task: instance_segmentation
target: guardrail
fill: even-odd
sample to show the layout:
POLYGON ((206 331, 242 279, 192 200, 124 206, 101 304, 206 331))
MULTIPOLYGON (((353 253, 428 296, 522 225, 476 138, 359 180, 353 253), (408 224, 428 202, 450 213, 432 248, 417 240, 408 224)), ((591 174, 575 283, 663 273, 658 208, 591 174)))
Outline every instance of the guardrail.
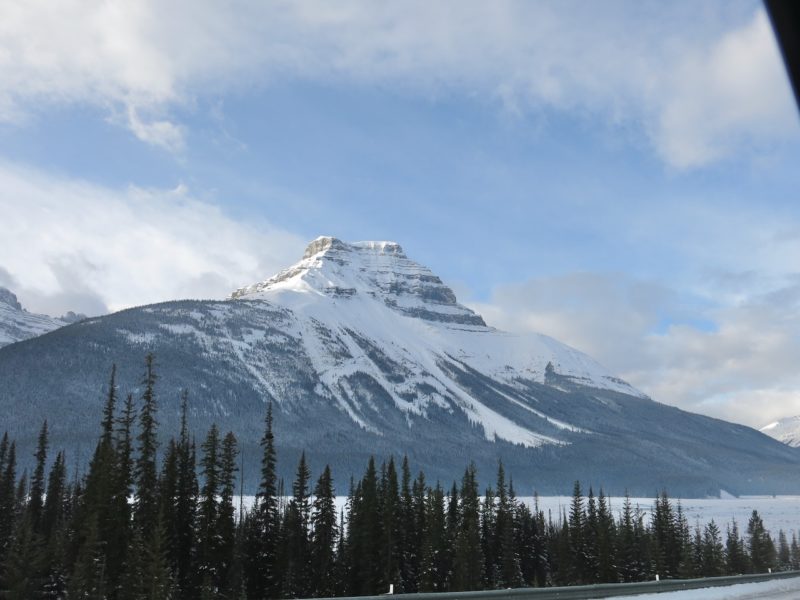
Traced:
MULTIPOLYGON (((396 594, 401 600, 580 600, 585 600, 706 588, 800 577, 800 570, 774 573, 694 579, 671 579, 644 582, 539 588, 519 588, 500 590, 430 593, 396 594)), ((387 595, 351 597, 325 600, 386 600, 391 596, 387 595)))

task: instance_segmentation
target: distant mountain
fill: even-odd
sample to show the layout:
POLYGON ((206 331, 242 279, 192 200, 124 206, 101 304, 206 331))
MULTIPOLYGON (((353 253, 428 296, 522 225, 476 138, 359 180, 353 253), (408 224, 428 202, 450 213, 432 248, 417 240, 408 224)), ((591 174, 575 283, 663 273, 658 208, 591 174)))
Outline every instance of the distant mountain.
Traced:
POLYGON ((761 432, 772 437, 781 442, 795 448, 800 447, 800 416, 795 416, 778 420, 765 426, 760 429, 761 432))
POLYGON ((19 302, 15 294, 6 288, 0 286, 0 347, 19 341, 31 338, 48 332, 85 318, 85 315, 77 314, 71 311, 59 319, 45 315, 31 313, 25 310, 19 302))
POLYGON ((474 460, 485 483, 491 482, 501 458, 520 492, 568 492, 574 480, 606 486, 606 492, 651 494, 665 486, 675 495, 800 492, 800 457, 797 452, 752 429, 690 413, 654 401, 610 373, 586 355, 544 335, 507 333, 487 326, 479 315, 459 303, 451 290, 427 268, 409 259, 398 244, 387 242, 346 243, 326 236, 313 241, 299 262, 271 278, 235 291, 227 301, 178 301, 140 307, 76 323, 0 350, 0 408, 14 434, 31 448, 42 417, 49 416, 54 448, 63 446, 74 455, 88 456, 95 443, 104 387, 112 362, 117 364, 122 391, 139 392, 144 353, 156 353, 161 430, 164 436, 176 432, 180 389, 190 390, 191 420, 199 435, 213 422, 236 433, 244 447, 244 477, 250 487, 256 483, 265 402, 273 400, 281 474, 290 480, 300 451, 306 449, 315 470, 331 462, 343 493, 350 474, 361 471, 371 453, 380 457, 408 454, 414 466, 446 484, 459 477, 467 463, 474 460))

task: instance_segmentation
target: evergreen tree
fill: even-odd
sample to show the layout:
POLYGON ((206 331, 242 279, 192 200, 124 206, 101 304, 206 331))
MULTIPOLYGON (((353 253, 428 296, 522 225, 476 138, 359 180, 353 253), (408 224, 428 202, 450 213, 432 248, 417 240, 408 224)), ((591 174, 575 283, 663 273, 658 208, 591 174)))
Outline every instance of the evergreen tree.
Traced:
POLYGON ((295 480, 292 487, 293 491, 293 496, 288 505, 283 528, 284 554, 284 579, 283 588, 285 596, 291 598, 303 598, 308 596, 310 589, 309 573, 310 567, 309 533, 310 515, 310 501, 308 485, 310 474, 304 451, 300 457, 295 480))
POLYGON ((597 514, 597 528, 596 539, 598 559, 598 575, 600 583, 615 583, 619 581, 619 576, 617 564, 617 553, 616 528, 608 501, 601 487, 599 495, 597 514))
POLYGON ((727 570, 728 574, 735 575, 747 573, 749 570, 749 562, 744 542, 740 537, 737 523, 734 519, 727 530, 726 543, 726 554, 727 570))
POLYGON ((261 441, 262 452, 261 477, 252 517, 248 522, 247 541, 247 557, 245 567, 247 594, 250 598, 278 597, 280 591, 281 580, 277 562, 278 539, 280 523, 280 516, 278 510, 277 485, 275 470, 276 464, 276 455, 274 443, 272 405, 270 401, 267 410, 264 435, 261 441))
POLYGON ((419 590, 425 592, 439 592, 447 590, 450 568, 446 529, 445 496, 439 483, 427 496, 426 517, 426 525, 420 563, 420 579, 419 590))
POLYGON ((194 600, 196 593, 195 561, 197 500, 199 491, 196 473, 196 453, 194 443, 189 434, 187 421, 188 415, 188 392, 184 391, 181 398, 181 416, 179 437, 175 447, 175 456, 177 464, 177 475, 174 502, 172 512, 164 512, 167 528, 166 543, 169 562, 173 570, 179 597, 183 600, 194 600))
POLYGON ((783 570, 791 570, 791 551, 784 531, 781 529, 779 532, 777 557, 778 569, 783 570))
POLYGON ((236 552, 236 532, 234 499, 236 480, 238 447, 236 437, 232 432, 228 432, 223 440, 219 467, 220 487, 220 493, 217 528, 218 542, 218 555, 217 559, 218 581, 219 588, 229 597, 233 597, 234 592, 238 589, 237 582, 233 581, 232 573, 236 552))
POLYGON ((454 570, 452 579, 451 590, 456 591, 478 590, 482 588, 484 580, 483 566, 484 562, 481 550, 480 515, 480 507, 475 466, 473 462, 466 470, 462 480, 460 493, 459 524, 455 539, 454 558, 454 570))
POLYGON ((88 600, 104 600, 106 596, 105 571, 105 555, 103 544, 99 538, 99 529, 96 516, 88 516, 85 526, 85 539, 80 548, 69 585, 69 599, 76 598, 88 600))
POLYGON ((704 528, 702 547, 702 575, 705 577, 715 577, 723 575, 725 571, 725 556, 719 528, 713 519, 704 528))
POLYGON ((200 464, 203 483, 200 494, 197 516, 197 579, 204 584, 201 589, 201 593, 210 591, 208 585, 214 591, 218 590, 218 580, 219 576, 217 560, 219 552, 218 545, 218 509, 217 498, 219 494, 219 450, 219 432, 216 424, 212 424, 205 440, 201 446, 202 454, 200 464))
POLYGON ((586 549, 584 536, 586 529, 586 518, 583 504, 584 500, 581 488, 580 482, 576 481, 574 485, 567 532, 570 553, 569 572, 569 580, 573 583, 586 583, 586 549))
POLYGON ((29 499, 27 509, 28 516, 29 517, 33 533, 39 533, 40 531, 42 513, 46 481, 45 482, 48 441, 48 426, 46 419, 42 425, 38 438, 35 456, 36 461, 34 470, 31 478, 29 499))
POLYGON ((143 381, 144 389, 142 397, 142 405, 139 415, 140 430, 137 437, 138 445, 138 456, 135 463, 135 491, 134 516, 137 527, 141 530, 143 539, 148 540, 154 538, 154 531, 158 517, 157 470, 156 463, 157 441, 157 422, 156 418, 157 406, 155 392, 156 375, 154 369, 154 355, 150 352, 146 357, 145 373, 143 381))
POLYGON ((583 537, 584 543, 584 556, 583 563, 585 583, 596 583, 600 581, 599 566, 599 550, 598 546, 599 528, 599 521, 597 509, 597 504, 592 487, 590 485, 587 501, 586 519, 584 525, 583 537))
MULTIPOLYGON (((0 472, 0 569, 4 564, 12 543, 12 536, 17 522, 17 505, 15 492, 16 480, 16 444, 12 441, 9 445, 4 461, 2 472, 0 472)), ((0 586, 3 586, 3 575, 0 571, 0 586)))
POLYGON ((339 535, 335 502, 335 495, 330 467, 326 465, 315 486, 314 493, 313 512, 311 518, 310 557, 310 570, 312 581, 311 591, 315 597, 331 597, 337 593, 336 557, 334 553, 339 535))
POLYGON ((764 573, 770 568, 774 567, 775 559, 775 548, 769 535, 757 510, 753 510, 752 514, 749 521, 747 530, 750 560, 754 573, 764 573))
POLYGON ((522 576, 518 546, 518 541, 516 516, 516 501, 512 482, 506 489, 505 480, 505 474, 502 462, 498 465, 497 486, 498 502, 496 519, 497 533, 496 532, 499 573, 499 577, 496 583, 501 588, 511 588, 522 587, 522 576))

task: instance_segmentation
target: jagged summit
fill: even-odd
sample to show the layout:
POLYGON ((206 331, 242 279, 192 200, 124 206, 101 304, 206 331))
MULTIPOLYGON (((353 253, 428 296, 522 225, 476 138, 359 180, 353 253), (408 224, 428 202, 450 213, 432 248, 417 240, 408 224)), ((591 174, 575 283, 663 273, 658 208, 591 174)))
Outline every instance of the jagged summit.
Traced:
POLYGON ((231 294, 230 299, 264 299, 295 308, 300 304, 307 305, 310 299, 296 295, 320 295, 339 300, 376 300, 402 314, 428 321, 468 326, 487 327, 481 316, 458 303, 454 292, 426 267, 408 258, 398 243, 387 241, 368 241, 348 243, 331 236, 321 236, 311 242, 299 262, 264 281, 238 289, 231 294))
POLYGON ((790 446, 795 447, 800 447, 800 416, 793 416, 778 420, 765 426, 760 429, 761 432, 790 446))
POLYGON ((8 289, 4 287, 0 287, 0 304, 4 304, 16 310, 21 311, 23 310, 21 303, 18 300, 15 294, 8 289))
POLYGON ((25 310, 12 291, 4 287, 0 287, 0 347, 43 334, 68 324, 65 320, 55 318, 45 315, 31 313, 25 310))

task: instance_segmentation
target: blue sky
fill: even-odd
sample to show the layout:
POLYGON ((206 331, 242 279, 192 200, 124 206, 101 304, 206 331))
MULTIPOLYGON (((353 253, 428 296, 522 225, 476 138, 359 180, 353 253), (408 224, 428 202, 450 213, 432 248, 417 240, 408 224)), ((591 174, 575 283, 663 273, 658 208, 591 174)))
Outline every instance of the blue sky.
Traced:
POLYGON ((763 8, 756 2, 597 3, 589 2, 294 3, 239 2, 223 13, 215 3, 70 4, 58 8, 34 2, 14 5, 0 27, 0 205, 0 284, 13 288, 28 309, 56 314, 71 310, 96 313, 178 297, 222 297, 239 285, 262 279, 299 258, 306 242, 323 233, 349 240, 392 239, 454 287, 459 297, 500 327, 546 332, 589 353, 658 400, 754 425, 800 411, 800 378, 792 371, 800 356, 797 264, 800 257, 800 124, 763 8))

